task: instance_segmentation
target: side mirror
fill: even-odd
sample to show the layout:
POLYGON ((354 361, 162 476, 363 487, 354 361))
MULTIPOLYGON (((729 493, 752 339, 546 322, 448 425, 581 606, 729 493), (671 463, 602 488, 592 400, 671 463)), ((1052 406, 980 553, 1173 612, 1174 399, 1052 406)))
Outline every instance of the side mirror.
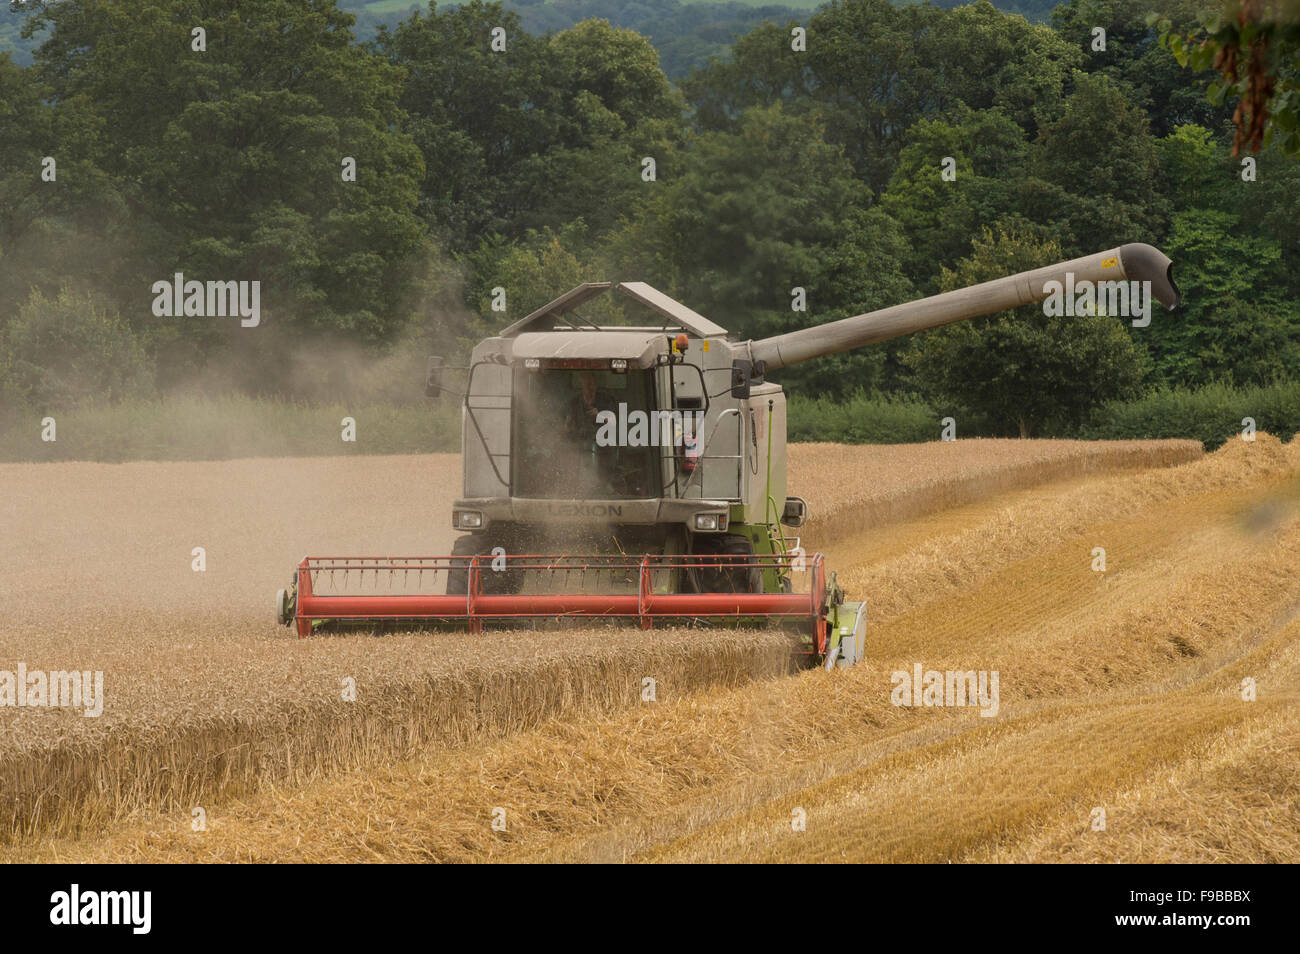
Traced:
POLYGON ((795 528, 801 527, 806 523, 807 515, 807 505, 805 500, 799 497, 787 497, 784 506, 780 522, 784 525, 795 528))
POLYGON ((433 398, 440 398, 443 392, 444 360, 441 356, 429 356, 427 366, 425 385, 425 396, 433 398))
POLYGON ((751 382, 751 363, 747 360, 735 359, 731 371, 731 382, 730 393, 733 398, 744 400, 750 398, 751 382))
POLYGON ((751 388, 753 384, 763 384, 765 369, 765 364, 762 360, 752 362, 746 359, 733 359, 730 393, 732 397, 741 400, 748 399, 751 395, 751 388))

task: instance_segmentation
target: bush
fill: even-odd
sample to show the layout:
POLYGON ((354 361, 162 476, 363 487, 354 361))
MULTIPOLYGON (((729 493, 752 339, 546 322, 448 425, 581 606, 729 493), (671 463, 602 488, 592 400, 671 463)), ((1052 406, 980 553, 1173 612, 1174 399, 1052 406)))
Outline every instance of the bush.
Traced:
POLYGON ((114 307, 92 294, 79 294, 65 288, 52 301, 35 289, 13 318, 0 329, 0 394, 6 407, 25 406, 45 410, 66 409, 88 400, 113 401, 145 395, 153 389, 152 363, 114 307))
POLYGON ((921 442, 939 439, 941 432, 940 415, 928 403, 911 396, 887 396, 869 395, 859 392, 844 402, 837 402, 830 399, 790 396, 788 400, 788 440, 792 442, 828 442, 862 444, 881 444, 921 442))
POLYGON ((1134 401, 1108 403, 1096 412, 1078 436, 1087 439, 1193 438, 1201 440, 1209 450, 1215 448, 1242 431, 1242 418, 1253 418, 1257 429, 1286 440, 1300 430, 1300 381, 1284 381, 1265 386, 1238 388, 1216 383, 1197 390, 1161 390, 1134 401))

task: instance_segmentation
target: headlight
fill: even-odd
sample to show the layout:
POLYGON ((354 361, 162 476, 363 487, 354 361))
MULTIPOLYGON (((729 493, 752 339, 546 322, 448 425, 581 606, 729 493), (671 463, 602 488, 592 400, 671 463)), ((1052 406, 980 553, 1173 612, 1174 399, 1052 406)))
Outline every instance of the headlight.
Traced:
POLYGON ((458 529, 476 529, 481 527, 483 520, 481 512, 473 511, 454 511, 453 516, 453 528, 458 529))
POLYGON ((697 514, 694 519, 695 529, 702 531, 716 531, 720 529, 719 524, 720 518, 718 514, 697 514))

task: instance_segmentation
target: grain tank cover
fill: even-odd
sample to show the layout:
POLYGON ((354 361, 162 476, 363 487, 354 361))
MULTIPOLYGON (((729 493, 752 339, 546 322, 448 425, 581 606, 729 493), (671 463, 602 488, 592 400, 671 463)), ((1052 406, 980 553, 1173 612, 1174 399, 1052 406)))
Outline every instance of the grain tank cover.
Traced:
POLYGON ((616 290, 648 306, 674 322, 684 330, 702 338, 709 337, 725 337, 727 333, 725 329, 686 306, 676 301, 644 282, 625 282, 618 285, 616 290))
POLYGON ((579 329, 596 330, 589 322, 576 316, 571 320, 565 317, 586 302, 603 293, 613 290, 652 309, 665 319, 664 329, 675 327, 701 338, 723 338, 728 334, 725 329, 686 306, 678 302, 644 282, 627 282, 621 283, 599 282, 580 285, 503 330, 500 337, 512 338, 527 332, 570 331, 579 329))

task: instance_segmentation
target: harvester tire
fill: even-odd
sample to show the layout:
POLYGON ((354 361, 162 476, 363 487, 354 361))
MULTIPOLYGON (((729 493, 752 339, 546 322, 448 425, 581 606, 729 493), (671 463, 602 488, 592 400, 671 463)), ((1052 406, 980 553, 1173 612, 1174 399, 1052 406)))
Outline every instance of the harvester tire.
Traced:
POLYGON ((288 625, 293 621, 294 615, 288 591, 285 589, 279 589, 276 595, 276 612, 277 622, 281 625, 288 625))
POLYGON ((456 538, 452 548, 453 559, 449 568, 446 595, 466 595, 468 591, 468 570, 470 562, 469 557, 479 554, 483 542, 474 533, 456 538), (464 557, 466 559, 454 559, 464 557))
POLYGON ((503 595, 516 592, 522 583, 522 571, 494 572, 490 568, 491 551, 496 544, 476 534, 467 534, 457 539, 453 544, 452 553, 453 558, 449 569, 446 591, 446 595, 466 595, 468 591, 468 576, 471 557, 476 555, 487 558, 479 561, 480 592, 484 594, 503 595))
POLYGON ((696 553, 702 556, 717 556, 725 558, 726 567, 697 569, 692 571, 692 581, 697 592, 723 592, 754 593, 763 592, 762 572, 754 557, 753 543, 746 537, 738 535, 725 535, 706 542, 697 537, 696 553))

